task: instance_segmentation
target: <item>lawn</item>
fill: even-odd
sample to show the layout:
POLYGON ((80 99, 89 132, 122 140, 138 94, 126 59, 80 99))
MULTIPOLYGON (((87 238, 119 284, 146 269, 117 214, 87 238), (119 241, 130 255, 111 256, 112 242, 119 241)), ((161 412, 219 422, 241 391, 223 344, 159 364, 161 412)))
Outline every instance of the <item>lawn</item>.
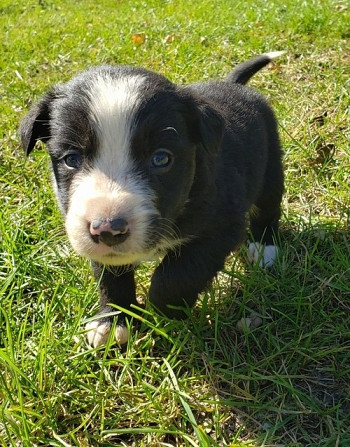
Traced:
MULTIPOLYGON (((2 207, 0 221, 0 444, 6 446, 294 446, 350 447, 350 182, 349 113, 350 11, 347 1, 255 0, 200 0, 196 2, 181 0, 83 0, 75 2, 64 0, 0 0, 0 67, 1 123, 0 182, 2 207), (227 260, 227 264, 184 322, 171 321, 149 310, 123 350, 112 344, 95 350, 88 347, 84 332, 85 321, 97 311, 98 291, 86 260, 80 258, 70 249, 52 190, 48 157, 42 145, 26 160, 19 143, 18 124, 30 106, 50 85, 67 80, 83 68, 102 63, 139 65, 160 72, 179 84, 225 76, 234 65, 262 52, 283 50, 287 53, 256 75, 250 84, 266 94, 278 117, 285 156, 286 189, 281 222, 280 255, 274 269, 264 270, 247 265, 244 247, 227 260), (252 329, 237 323, 252 315, 260 317, 261 324, 252 329)), ((145 300, 152 267, 146 264, 137 269, 138 295, 145 300)))

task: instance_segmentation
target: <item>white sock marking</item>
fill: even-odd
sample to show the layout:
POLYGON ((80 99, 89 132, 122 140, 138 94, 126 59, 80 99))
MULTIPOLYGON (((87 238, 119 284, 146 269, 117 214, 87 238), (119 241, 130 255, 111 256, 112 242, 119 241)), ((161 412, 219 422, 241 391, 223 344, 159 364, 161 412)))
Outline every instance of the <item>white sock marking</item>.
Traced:
POLYGON ((90 345, 95 348, 107 343, 111 327, 110 323, 102 322, 98 320, 94 320, 86 324, 87 337, 90 345))
POLYGON ((274 245, 267 245, 256 242, 251 242, 248 247, 248 258, 251 263, 259 263, 259 267, 270 267, 273 265, 277 255, 277 247, 274 245))
POLYGON ((119 345, 122 345, 127 343, 129 336, 129 332, 127 327, 125 326, 118 326, 117 324, 115 331, 115 339, 119 345))
MULTIPOLYGON (((89 343, 92 347, 96 348, 107 343, 110 332, 111 326, 110 322, 102 322, 98 320, 94 320, 86 324, 87 338, 89 343)), ((116 342, 120 345, 127 343, 129 336, 129 332, 127 327, 117 325, 115 329, 115 338, 116 342)))

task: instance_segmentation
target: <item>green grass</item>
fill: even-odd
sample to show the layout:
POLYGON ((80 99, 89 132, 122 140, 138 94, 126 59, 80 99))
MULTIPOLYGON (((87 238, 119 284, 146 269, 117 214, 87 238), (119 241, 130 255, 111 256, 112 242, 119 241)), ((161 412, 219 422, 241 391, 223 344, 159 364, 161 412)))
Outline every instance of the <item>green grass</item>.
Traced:
MULTIPOLYGON (((1 55, 0 59, 1 131, 0 170, 2 208, 0 218, 0 444, 6 446, 321 446, 350 446, 350 252, 349 229, 350 192, 349 107, 349 10, 345 1, 207 0, 192 2, 181 0, 26 1, 0 0, 1 55), (160 72, 179 83, 225 76, 235 64, 261 52, 284 49, 288 52, 272 66, 256 75, 251 84, 266 94, 277 113, 285 155, 286 183, 279 260, 270 272, 246 265, 244 249, 228 260, 226 268, 203 295, 185 322, 174 322, 150 312, 123 351, 111 344, 99 350, 88 349, 84 334, 84 321, 97 310, 97 290, 86 261, 77 257, 69 247, 51 189, 48 159, 42 147, 26 161, 18 141, 17 126, 28 108, 51 84, 66 80, 85 67, 102 63, 123 63, 141 65, 160 72), (237 322, 253 313, 263 318, 260 327, 241 333, 236 326, 237 322), (131 36, 142 32, 146 42, 136 46, 131 36)), ((146 265, 138 269, 138 295, 145 297, 152 268, 146 265)))

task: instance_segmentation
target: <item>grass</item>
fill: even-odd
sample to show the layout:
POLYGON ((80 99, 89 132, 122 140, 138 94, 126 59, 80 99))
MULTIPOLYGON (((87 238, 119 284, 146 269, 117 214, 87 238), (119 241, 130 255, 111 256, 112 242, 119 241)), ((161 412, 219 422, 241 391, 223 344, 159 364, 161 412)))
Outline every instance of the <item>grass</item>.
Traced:
MULTIPOLYGON (((2 207, 0 219, 0 444, 6 446, 326 446, 350 446, 350 336, 349 145, 349 10, 345 1, 249 1, 205 0, 191 3, 183 0, 114 0, 70 2, 63 0, 0 1, 1 56, 0 63, 1 124, 0 172, 2 207), (26 161, 18 142, 17 126, 29 105, 54 83, 64 81, 85 67, 101 63, 126 63, 144 66, 162 73, 179 83, 225 76, 236 63, 263 52, 283 49, 288 52, 271 67, 260 72, 250 83, 268 96, 278 116, 285 155, 286 189, 280 239, 281 253, 276 265, 270 272, 246 265, 244 250, 228 259, 226 267, 183 323, 163 319, 149 311, 139 329, 134 331, 124 351, 111 344, 95 351, 87 347, 83 329, 85 320, 96 312, 97 290, 86 261, 77 257, 69 248, 50 186, 50 174, 45 150, 38 150, 26 161), (238 331, 237 322, 253 313, 260 316, 263 324, 251 330, 238 331)), ((146 264, 138 270, 139 295, 145 298, 151 270, 146 264)))

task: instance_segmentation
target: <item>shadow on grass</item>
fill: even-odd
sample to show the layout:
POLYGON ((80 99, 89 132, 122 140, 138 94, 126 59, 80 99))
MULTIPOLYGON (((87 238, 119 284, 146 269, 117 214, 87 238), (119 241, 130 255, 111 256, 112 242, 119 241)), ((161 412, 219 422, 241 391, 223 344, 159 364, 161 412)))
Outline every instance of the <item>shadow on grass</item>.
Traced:
POLYGON ((178 362, 175 369, 177 378, 191 406, 195 423, 189 421, 188 425, 203 427, 214 445, 235 440, 274 443, 297 446, 314 445, 348 445, 348 415, 350 410, 348 385, 350 376, 349 358, 350 262, 350 244, 346 229, 328 225, 309 226, 299 229, 291 225, 281 229, 280 257, 272 270, 265 270, 248 266, 237 258, 229 259, 224 272, 220 273, 211 288, 205 293, 197 307, 189 312, 189 320, 182 322, 160 320, 169 337, 155 336, 152 355, 164 359, 172 350, 178 362), (237 326, 237 322, 252 315, 258 315, 262 324, 252 329, 237 326), (191 392, 184 384, 195 370, 191 392))

